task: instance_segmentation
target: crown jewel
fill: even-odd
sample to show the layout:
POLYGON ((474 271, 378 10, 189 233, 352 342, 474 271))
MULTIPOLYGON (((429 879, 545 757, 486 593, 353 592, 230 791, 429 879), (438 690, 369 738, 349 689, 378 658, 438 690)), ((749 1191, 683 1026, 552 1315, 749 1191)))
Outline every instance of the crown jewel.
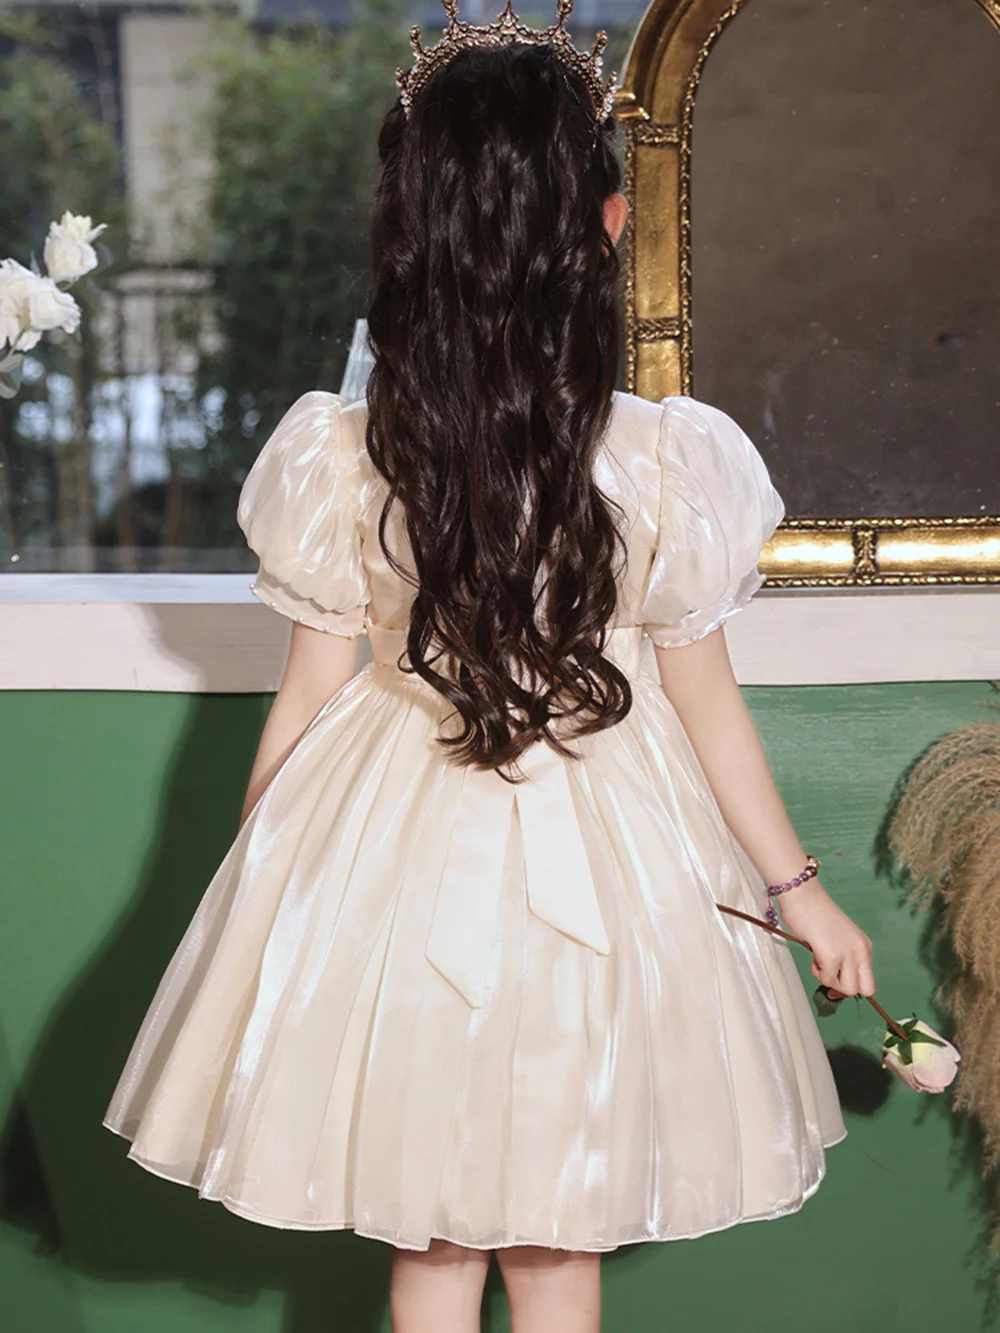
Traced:
POLYGON ((420 27, 411 29, 411 44, 417 60, 410 71, 398 70, 396 76, 405 113, 409 116, 415 99, 438 70, 446 65, 462 51, 476 48, 519 44, 552 45, 557 56, 584 79, 593 97, 598 123, 603 124, 613 112, 617 81, 613 74, 608 82, 603 81, 603 55, 609 40, 607 32, 598 33, 592 52, 585 53, 574 46, 565 27, 573 9, 574 0, 557 0, 558 23, 546 29, 533 29, 522 23, 513 9, 513 0, 506 0, 505 7, 494 24, 478 26, 458 19, 458 0, 441 0, 450 22, 437 45, 424 49, 420 27))

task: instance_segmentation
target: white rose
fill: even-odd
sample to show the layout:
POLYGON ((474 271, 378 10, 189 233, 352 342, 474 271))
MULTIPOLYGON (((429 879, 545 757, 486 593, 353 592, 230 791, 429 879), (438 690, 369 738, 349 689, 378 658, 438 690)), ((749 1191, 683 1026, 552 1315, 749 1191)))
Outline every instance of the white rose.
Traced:
POLYGON ((18 352, 30 350, 41 340, 41 332, 30 327, 31 323, 28 294, 32 286, 39 281, 38 276, 12 258, 0 262, 0 349, 8 344, 16 344, 18 352))
POLYGON ((52 221, 44 247, 44 257, 49 276, 55 282, 73 282, 96 267, 99 261, 91 242, 106 228, 107 224, 91 227, 91 217, 74 215, 67 210, 59 223, 52 221))
POLYGON ((30 326, 34 330, 48 331, 61 328, 68 333, 74 333, 79 326, 81 313, 76 301, 70 294, 61 290, 50 277, 35 278, 34 284, 28 288, 27 296, 30 326))
POLYGON ((80 324, 80 310, 72 296, 58 288, 52 278, 39 276, 12 259, 5 259, 0 265, 0 347, 9 343, 19 351, 28 351, 36 346, 44 332, 59 328, 74 333, 80 324))

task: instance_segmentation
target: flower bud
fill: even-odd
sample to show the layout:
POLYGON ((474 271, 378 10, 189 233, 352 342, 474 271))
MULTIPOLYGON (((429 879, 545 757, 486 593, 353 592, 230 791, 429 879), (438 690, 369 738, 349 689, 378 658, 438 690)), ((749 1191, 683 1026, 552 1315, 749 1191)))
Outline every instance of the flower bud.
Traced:
POLYGON ((926 1024, 914 1017, 899 1024, 907 1035, 906 1041, 891 1029, 886 1032, 882 1048, 882 1064, 914 1090, 936 1093, 942 1092, 955 1078, 960 1055, 955 1047, 926 1024))
POLYGON ((55 282, 73 282, 98 266, 98 257, 91 243, 105 228, 107 224, 91 227, 91 217, 74 215, 67 210, 59 223, 52 221, 44 247, 44 258, 49 277, 55 282))

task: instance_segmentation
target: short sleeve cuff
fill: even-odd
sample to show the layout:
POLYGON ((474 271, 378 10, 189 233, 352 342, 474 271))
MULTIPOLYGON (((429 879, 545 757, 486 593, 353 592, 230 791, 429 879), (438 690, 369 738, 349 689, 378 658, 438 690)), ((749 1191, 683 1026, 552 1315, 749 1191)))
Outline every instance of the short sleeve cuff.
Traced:
POLYGON ((764 583, 764 576, 755 568, 730 592, 724 600, 711 607, 693 611, 676 623, 668 626, 647 624, 645 628, 649 637, 657 647, 668 648, 685 646, 704 638, 722 626, 726 620, 744 609, 764 583))
POLYGON ((358 637, 366 633, 366 608, 364 604, 344 612, 328 610, 312 600, 302 597, 285 584, 273 578, 262 567, 249 589, 259 600, 270 608, 293 620, 320 631, 351 638, 358 637))

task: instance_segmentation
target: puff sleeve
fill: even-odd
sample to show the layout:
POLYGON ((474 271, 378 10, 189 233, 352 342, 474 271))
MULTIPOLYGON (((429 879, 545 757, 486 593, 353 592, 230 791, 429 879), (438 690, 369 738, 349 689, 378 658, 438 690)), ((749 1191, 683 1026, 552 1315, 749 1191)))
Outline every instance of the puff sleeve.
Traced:
POLYGON ((353 637, 364 633, 369 590, 362 558, 358 523, 362 483, 361 462, 340 420, 346 401, 336 394, 314 391, 302 395, 288 410, 264 445, 245 480, 239 497, 237 519, 250 547, 260 557, 260 569, 250 590, 264 603, 288 617, 322 631, 353 637))
POLYGON ((685 396, 664 399, 657 453, 661 476, 657 542, 638 618, 657 647, 681 646, 707 636, 729 616, 745 607, 764 580, 758 569, 761 551, 784 516, 784 506, 755 447, 737 423, 720 409, 685 396))

